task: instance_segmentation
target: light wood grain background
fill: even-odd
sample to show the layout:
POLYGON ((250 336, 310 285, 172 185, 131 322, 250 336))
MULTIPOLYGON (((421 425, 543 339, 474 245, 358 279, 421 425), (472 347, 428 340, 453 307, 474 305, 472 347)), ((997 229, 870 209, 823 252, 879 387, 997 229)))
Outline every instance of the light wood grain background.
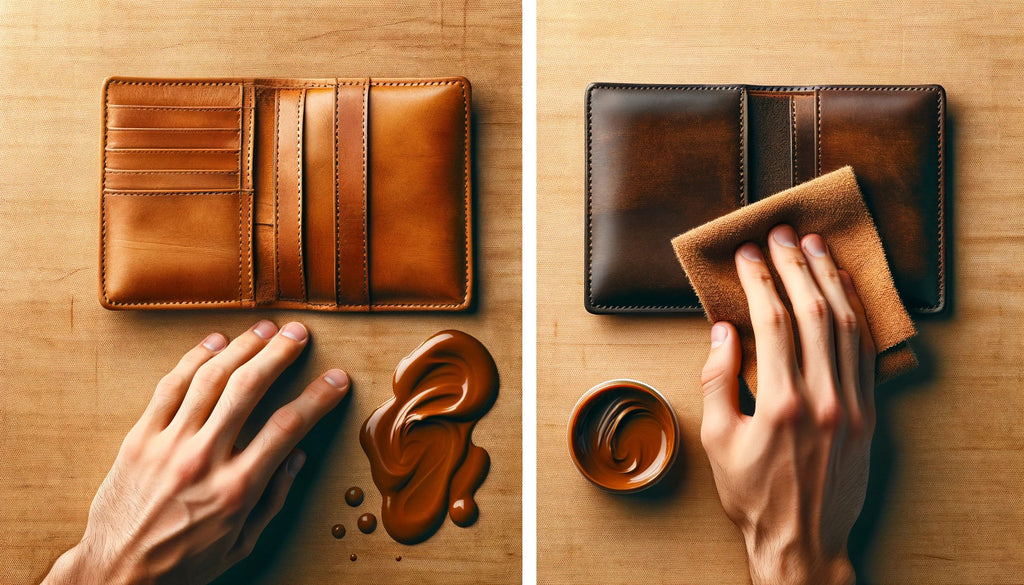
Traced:
POLYGON ((156 382, 186 350, 215 329, 234 336, 262 317, 306 322, 313 339, 305 357, 271 390, 256 417, 265 417, 327 367, 345 367, 355 380, 352 399, 324 421, 304 445, 310 455, 281 516, 269 527, 253 558, 225 576, 221 583, 392 583, 396 582, 511 583, 521 580, 521 405, 520 272, 521 16, 519 2, 246 2, 5 2, 0 5, 0 277, 0 455, 0 582, 20 585, 39 581, 54 559, 81 536, 91 498, 113 460, 121 440, 143 409, 156 382), (97 302, 97 244, 101 84, 107 76, 262 76, 323 77, 464 75, 472 82, 479 309, 471 315, 334 315, 287 311, 107 312, 97 302), (494 355, 502 377, 499 401, 477 427, 474 440, 492 454, 492 469, 479 494, 481 520, 466 530, 447 523, 427 543, 409 547, 393 542, 381 527, 370 536, 357 532, 354 521, 362 511, 379 511, 380 501, 358 442, 358 427, 373 409, 391 395, 391 378, 396 362, 434 332, 447 328, 459 328, 481 339, 494 355), (367 491, 366 502, 358 509, 347 507, 342 494, 353 484, 367 491), (329 530, 336 521, 348 526, 348 536, 335 541, 329 530))
POLYGON ((871 494, 851 547, 863 583, 1024 584, 1024 365, 1024 263, 1019 261, 1024 250, 1024 101, 1021 96, 1024 32, 1020 3, 952 2, 760 2, 747 5, 706 0, 685 2, 573 2, 541 0, 538 5, 538 299, 538 571, 540 583, 748 583, 744 550, 739 534, 722 513, 698 436, 701 412, 697 379, 707 352, 709 325, 700 317, 617 317, 588 315, 583 308, 584 192, 584 89, 589 82, 805 84, 943 84, 948 92, 953 303, 948 318, 919 320, 920 336, 916 346, 925 364, 915 375, 880 391, 881 427, 875 442, 871 494), (567 453, 565 425, 573 402, 593 384, 615 377, 639 378, 666 393, 680 417, 686 457, 672 488, 654 496, 618 497, 599 492, 576 472, 567 453))

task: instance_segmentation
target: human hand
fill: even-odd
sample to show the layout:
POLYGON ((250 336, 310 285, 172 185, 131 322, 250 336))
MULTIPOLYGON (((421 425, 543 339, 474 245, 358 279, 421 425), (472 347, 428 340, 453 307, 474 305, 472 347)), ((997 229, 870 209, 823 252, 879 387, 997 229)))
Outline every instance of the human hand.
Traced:
POLYGON ((739 408, 740 343, 735 327, 723 321, 712 326, 712 349, 701 376, 705 407, 700 437, 710 460, 718 492, 727 516, 740 528, 746 543, 751 578, 755 584, 808 584, 855 583, 855 577, 847 552, 847 538, 863 506, 867 487, 870 446, 875 423, 874 388, 875 350, 862 306, 848 274, 836 267, 821 236, 808 235, 799 243, 792 227, 781 225, 773 229, 769 238, 770 255, 792 304, 802 353, 798 362, 789 313, 779 298, 759 247, 749 242, 736 250, 736 266, 748 303, 756 342, 758 391, 754 416, 741 415, 739 408))
POLYGON ((151 401, 136 425, 128 432, 111 470, 95 495, 82 541, 59 558, 43 584, 207 583, 250 553, 262 531, 281 508, 294 479, 305 460, 305 454, 295 448, 300 439, 347 394, 350 384, 347 373, 332 369, 315 380, 296 399, 278 409, 250 443, 241 451, 234 446, 242 426, 273 381, 301 354, 309 339, 304 325, 290 322, 279 331, 272 322, 263 320, 231 342, 216 332, 192 349, 158 384, 151 401))

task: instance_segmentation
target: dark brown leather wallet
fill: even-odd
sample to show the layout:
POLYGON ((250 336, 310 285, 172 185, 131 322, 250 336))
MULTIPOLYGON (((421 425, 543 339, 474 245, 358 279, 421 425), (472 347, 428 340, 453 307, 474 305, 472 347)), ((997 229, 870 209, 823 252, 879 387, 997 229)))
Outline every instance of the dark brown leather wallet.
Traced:
POLYGON ((745 205, 844 166, 852 165, 881 237, 901 299, 912 313, 942 312, 946 302, 944 127, 945 95, 942 86, 805 86, 795 87, 672 85, 641 85, 597 83, 586 89, 587 209, 585 306, 592 313, 701 312, 700 303, 676 260, 669 241, 677 235, 745 205))
POLYGON ((326 311, 461 311, 470 307, 473 293, 471 219, 470 86, 464 77, 433 79, 108 79, 103 92, 100 264, 100 301, 108 309, 160 309, 238 307, 292 308, 326 311))

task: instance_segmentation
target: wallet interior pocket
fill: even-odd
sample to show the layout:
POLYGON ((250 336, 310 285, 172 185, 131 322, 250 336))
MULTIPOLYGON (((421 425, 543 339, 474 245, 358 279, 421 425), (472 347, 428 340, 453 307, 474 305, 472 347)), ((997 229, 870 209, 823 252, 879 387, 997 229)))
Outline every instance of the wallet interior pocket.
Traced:
POLYGON ((101 227, 103 304, 108 307, 165 304, 169 297, 180 303, 221 304, 238 302, 248 286, 248 230, 243 228, 240 218, 248 215, 251 193, 244 191, 226 191, 146 193, 106 191, 102 200, 101 227))
POLYGON ((236 190, 241 189, 242 100, 240 87, 234 84, 151 84, 125 82, 108 85, 105 115, 104 189, 137 192, 236 190))

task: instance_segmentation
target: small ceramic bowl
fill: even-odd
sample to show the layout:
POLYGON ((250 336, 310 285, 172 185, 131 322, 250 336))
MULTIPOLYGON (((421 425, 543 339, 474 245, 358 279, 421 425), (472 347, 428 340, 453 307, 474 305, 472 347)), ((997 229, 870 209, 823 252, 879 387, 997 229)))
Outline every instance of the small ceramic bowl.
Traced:
POLYGON ((585 393, 576 404, 569 419, 568 430, 569 449, 572 460, 582 475, 597 486, 613 493, 636 493, 652 487, 665 477, 676 460, 680 432, 677 418, 673 409, 665 397, 651 386, 635 380, 615 379, 598 384, 585 393))

